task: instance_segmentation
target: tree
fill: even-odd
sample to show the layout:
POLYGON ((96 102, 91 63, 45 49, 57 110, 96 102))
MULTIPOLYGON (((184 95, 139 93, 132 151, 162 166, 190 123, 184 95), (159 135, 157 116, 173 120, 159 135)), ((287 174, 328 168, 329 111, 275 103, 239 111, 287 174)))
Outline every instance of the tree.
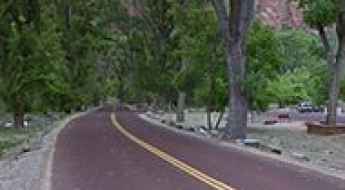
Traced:
POLYGON ((104 85, 100 82, 110 81, 106 77, 104 69, 108 67, 104 61, 109 55, 109 42, 113 41, 111 33, 114 29, 112 12, 112 8, 119 6, 119 2, 114 0, 84 1, 77 0, 73 1, 67 0, 57 2, 60 18, 60 26, 63 33, 61 41, 64 49, 66 53, 65 57, 67 70, 64 74, 64 77, 67 82, 67 88, 65 89, 68 95, 62 103, 65 110, 75 109, 79 110, 90 104, 97 104, 105 98, 105 88, 108 88, 108 85, 104 85))
POLYGON ((301 101, 311 100, 312 99, 310 95, 309 90, 315 87, 313 79, 310 72, 306 68, 302 68, 291 72, 289 71, 283 74, 278 76, 275 80, 270 81, 265 90, 263 94, 270 98, 270 102, 278 103, 280 107, 291 105, 295 105, 301 101))
MULTIPOLYGON (((303 88, 306 92, 307 96, 305 100, 299 99, 295 99, 289 103, 296 103, 299 101, 303 101, 308 100, 318 105, 323 105, 327 98, 327 82, 329 78, 327 71, 327 64, 325 59, 323 47, 320 40, 318 36, 313 34, 308 33, 302 30, 284 30, 277 32, 277 36, 279 40, 280 45, 279 50, 282 63, 279 69, 279 73, 278 79, 291 73, 295 74, 294 78, 300 78, 301 81, 295 80, 296 83, 302 84, 303 88), (310 78, 303 80, 304 76, 308 76, 310 78)), ((280 87, 285 88, 285 86, 283 85, 280 87)))
POLYGON ((188 6, 187 11, 178 19, 177 34, 180 35, 178 43, 178 47, 175 51, 178 57, 188 63, 184 70, 180 71, 178 76, 178 89, 191 95, 195 103, 200 106, 206 106, 207 116, 207 124, 209 129, 218 128, 224 112, 227 101, 226 90, 228 85, 225 75, 225 61, 224 50, 221 41, 221 36, 218 28, 217 17, 214 11, 207 2, 191 2, 187 4, 188 6), (215 111, 220 113, 215 125, 212 120, 211 113, 215 111))
POLYGON ((248 56, 247 77, 245 82, 244 82, 247 95, 248 106, 250 110, 257 111, 261 111, 266 109, 271 102, 272 104, 272 99, 265 94, 265 90, 271 81, 276 79, 283 64, 284 58, 285 58, 281 52, 281 47, 279 38, 278 33, 268 26, 266 26, 258 21, 256 21, 251 29, 249 34, 249 38, 247 44, 248 52, 248 56))
POLYGON ((327 124, 332 126, 336 125, 337 107, 337 102, 340 90, 341 82, 343 80, 343 76, 345 60, 345 0, 298 0, 299 6, 303 9, 304 17, 305 22, 310 26, 318 31, 321 41, 324 47, 325 52, 328 64, 330 78, 329 85, 328 95, 327 118, 327 124), (330 38, 328 33, 335 24, 337 36, 337 45, 332 45, 330 38))
POLYGON ((245 89, 243 83, 246 79, 247 51, 247 38, 250 26, 255 15, 255 0, 230 0, 228 4, 226 0, 213 0, 212 2, 218 16, 219 23, 223 36, 226 54, 227 54, 227 68, 229 83, 229 115, 227 125, 223 136, 227 136, 233 139, 241 139, 246 138, 248 104, 245 89))
POLYGON ((192 97, 194 90, 199 83, 203 83, 203 74, 206 73, 205 67, 210 68, 205 65, 214 65, 210 62, 214 62, 211 58, 214 54, 215 47, 219 46, 216 40, 217 27, 216 18, 214 12, 211 10, 206 2, 200 1, 189 2, 185 1, 184 3, 179 3, 175 4, 174 14, 175 32, 177 46, 173 50, 172 58, 175 63, 176 67, 175 66, 176 71, 174 75, 174 85, 178 93, 176 114, 178 123, 184 121, 184 109, 186 102, 186 97, 192 97))
POLYGON ((167 104, 172 101, 175 100, 176 94, 172 81, 173 81, 173 75, 176 68, 175 62, 172 61, 171 56, 172 51, 176 45, 176 41, 173 32, 175 30, 174 15, 173 9, 176 1, 160 0, 146 0, 140 2, 141 15, 133 16, 132 21, 133 23, 129 29, 132 32, 130 37, 131 41, 131 47, 130 52, 134 54, 133 57, 136 63, 135 76, 135 85, 142 95, 145 94, 154 107, 158 105, 167 104), (153 73, 155 77, 151 77, 153 73))
MULTIPOLYGON (((64 94, 63 89, 63 79, 60 77, 64 71, 63 61, 64 53, 59 42, 60 38, 57 26, 55 22, 57 17, 54 4, 44 0, 29 1, 17 2, 10 5, 0 21, 0 35, 2 38, 0 70, 0 76, 2 83, 2 87, 0 90, 0 96, 4 101, 8 109, 14 113, 15 126, 21 129, 24 125, 24 116, 26 112, 36 110, 43 111, 54 106, 53 101, 54 97, 58 97, 64 94)), ((5 4, 11 2, 6 0, 5 4)))

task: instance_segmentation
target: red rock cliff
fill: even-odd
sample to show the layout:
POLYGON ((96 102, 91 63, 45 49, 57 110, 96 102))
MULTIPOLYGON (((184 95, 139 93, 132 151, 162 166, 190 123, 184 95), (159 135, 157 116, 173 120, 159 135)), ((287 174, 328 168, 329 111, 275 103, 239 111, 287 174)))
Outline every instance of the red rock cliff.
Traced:
POLYGON ((269 25, 275 28, 279 29, 285 26, 295 28, 299 28, 303 26, 303 16, 301 11, 297 9, 297 7, 296 3, 290 0, 257 0, 257 18, 264 22, 264 23, 269 25))

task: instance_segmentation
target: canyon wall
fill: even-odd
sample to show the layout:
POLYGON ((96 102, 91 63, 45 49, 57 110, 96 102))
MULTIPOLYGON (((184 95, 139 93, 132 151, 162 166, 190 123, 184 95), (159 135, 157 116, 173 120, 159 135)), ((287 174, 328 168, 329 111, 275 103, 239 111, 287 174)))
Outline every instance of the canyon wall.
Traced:
POLYGON ((300 28, 304 26, 303 20, 303 16, 302 11, 298 10, 296 2, 295 2, 291 0, 257 0, 257 19, 259 19, 266 24, 278 29, 280 29, 284 27, 296 28, 300 28))

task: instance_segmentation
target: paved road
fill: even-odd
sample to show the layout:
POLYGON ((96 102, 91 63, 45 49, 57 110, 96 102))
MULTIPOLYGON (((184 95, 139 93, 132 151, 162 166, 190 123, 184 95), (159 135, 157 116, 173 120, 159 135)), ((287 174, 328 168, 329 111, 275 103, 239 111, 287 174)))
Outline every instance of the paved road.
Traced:
POLYGON ((116 128, 110 119, 111 109, 102 109, 75 120, 70 123, 61 133, 58 138, 54 159, 52 181, 52 190, 160 190, 207 190, 222 189, 227 190, 231 189, 242 190, 345 190, 345 182, 334 178, 328 177, 318 173, 279 162, 230 149, 216 146, 197 139, 168 131, 141 120, 136 114, 128 112, 116 113, 118 124, 116 128))

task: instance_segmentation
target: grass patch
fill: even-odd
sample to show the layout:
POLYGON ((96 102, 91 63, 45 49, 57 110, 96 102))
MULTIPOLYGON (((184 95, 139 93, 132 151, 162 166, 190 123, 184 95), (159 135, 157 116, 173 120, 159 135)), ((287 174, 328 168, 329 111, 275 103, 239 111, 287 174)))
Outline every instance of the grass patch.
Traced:
POLYGON ((32 127, 23 129, 7 128, 0 128, 0 158, 6 153, 10 151, 15 147, 25 142, 26 141, 28 141, 36 136, 41 132, 48 126, 44 127, 43 126, 39 126, 37 127, 32 127))
POLYGON ((17 145, 18 145, 17 143, 6 141, 2 142, 0 142, 0 157, 4 154, 10 149, 16 146, 17 145))
MULTIPOLYGON (((37 138, 51 131, 55 127, 54 123, 66 116, 62 113, 56 113, 53 115, 33 114, 27 115, 27 120, 29 123, 29 127, 21 129, 0 127, 0 158, 4 156, 4 154, 8 153, 14 150, 15 147, 24 143, 28 142, 29 145, 33 143, 37 140, 40 140, 37 138)), ((8 121, 11 117, 8 115, 2 115, 2 121, 8 121)))

